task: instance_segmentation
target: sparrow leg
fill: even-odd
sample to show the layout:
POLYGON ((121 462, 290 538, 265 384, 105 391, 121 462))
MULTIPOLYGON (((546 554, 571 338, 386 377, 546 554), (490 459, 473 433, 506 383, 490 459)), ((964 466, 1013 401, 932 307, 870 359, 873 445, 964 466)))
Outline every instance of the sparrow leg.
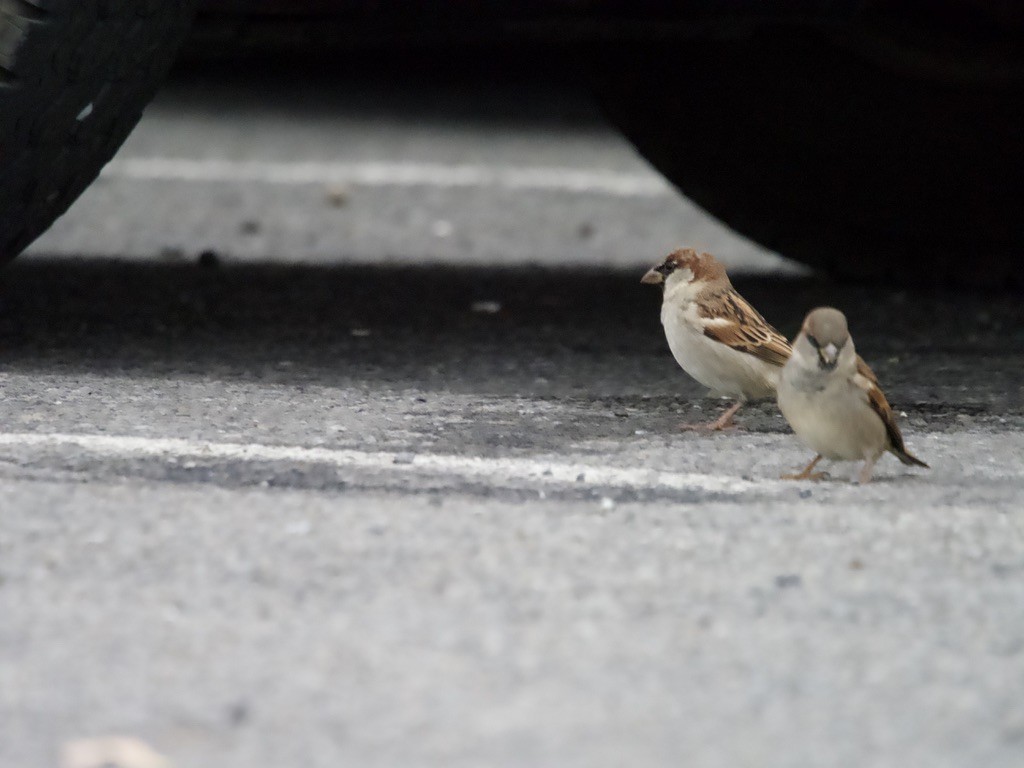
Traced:
POLYGON ((781 475, 781 479, 792 480, 809 480, 818 481, 826 477, 827 472, 813 472, 814 467, 821 461, 822 455, 818 454, 800 473, 792 474, 785 474, 781 475))
POLYGON ((862 466, 858 475, 858 484, 863 485, 870 482, 872 475, 874 466, 878 458, 867 458, 862 466))
POLYGON ((741 398, 729 408, 714 422, 710 425, 710 429, 714 431, 719 431, 735 425, 732 419, 745 402, 741 398))
POLYGON ((742 406, 745 401, 741 399, 728 408, 719 418, 712 422, 706 423, 693 424, 685 423, 680 425, 680 430, 707 431, 721 431, 737 427, 733 422, 734 416, 742 406))

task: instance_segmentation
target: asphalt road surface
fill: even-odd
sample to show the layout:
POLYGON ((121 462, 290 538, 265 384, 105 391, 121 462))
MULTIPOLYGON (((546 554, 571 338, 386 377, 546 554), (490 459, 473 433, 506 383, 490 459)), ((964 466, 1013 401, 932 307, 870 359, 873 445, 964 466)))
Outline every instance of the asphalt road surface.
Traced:
MULTIPOLYGON (((53 767, 70 741, 111 736, 138 738, 180 768, 312 766, 901 766, 1017 768, 1024 754, 1024 309, 1016 295, 836 287, 734 237, 669 192, 573 93, 369 91, 261 84, 259 107, 246 106, 251 83, 173 83, 100 183, 0 280, 0 766, 53 767), (709 437, 676 429, 722 408, 676 368, 660 332, 658 291, 638 282, 649 263, 681 243, 714 248, 737 273, 740 290, 789 336, 809 307, 830 302, 847 311, 859 350, 877 371, 903 423, 908 446, 933 467, 920 472, 883 458, 870 486, 852 486, 845 466, 818 485, 776 479, 810 459, 770 403, 743 409, 743 430, 709 437)), ((89 761, 73 748, 63 764, 80 768, 89 761)), ((137 754, 125 766, 156 765, 137 754)))

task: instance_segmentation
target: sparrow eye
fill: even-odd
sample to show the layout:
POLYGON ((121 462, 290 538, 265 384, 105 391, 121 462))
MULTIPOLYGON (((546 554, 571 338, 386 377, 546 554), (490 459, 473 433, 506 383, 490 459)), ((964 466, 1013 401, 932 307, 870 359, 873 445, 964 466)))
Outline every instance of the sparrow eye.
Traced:
POLYGON ((674 271, 676 266, 672 261, 666 261, 656 268, 657 272, 666 277, 674 271))
POLYGON ((820 349, 821 345, 815 337, 809 333, 806 333, 805 335, 808 341, 812 346, 812 347, 816 349, 820 349))

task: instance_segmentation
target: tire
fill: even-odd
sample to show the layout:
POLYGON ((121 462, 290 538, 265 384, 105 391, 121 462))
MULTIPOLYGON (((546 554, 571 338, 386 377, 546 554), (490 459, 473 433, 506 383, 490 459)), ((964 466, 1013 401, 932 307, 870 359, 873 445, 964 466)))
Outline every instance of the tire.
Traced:
POLYGON ((841 278, 870 282, 1001 286, 1021 282, 1019 255, 1024 244, 1024 86, 1020 67, 963 66, 963 60, 926 55, 849 31, 842 37, 817 32, 773 29, 741 40, 694 42, 640 52, 609 73, 600 87, 606 112, 647 159, 689 197, 741 233, 789 257, 841 278))
POLYGON ((193 0, 0 0, 0 211, 0 264, 14 257, 61 215, 95 178, 130 133, 167 70, 192 20, 193 0))

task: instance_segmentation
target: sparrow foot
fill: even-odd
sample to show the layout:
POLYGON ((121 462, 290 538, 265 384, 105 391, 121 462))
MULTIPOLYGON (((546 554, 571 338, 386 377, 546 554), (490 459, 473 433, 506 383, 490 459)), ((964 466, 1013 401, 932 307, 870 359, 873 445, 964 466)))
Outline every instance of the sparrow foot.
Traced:
POLYGON ((781 475, 779 479, 790 480, 801 480, 820 481, 830 477, 829 473, 825 471, 807 473, 805 472, 781 475))
POLYGON ((828 473, 823 471, 815 472, 813 470, 823 457, 819 453, 800 473, 786 474, 781 475, 780 478, 786 480, 804 480, 819 481, 828 477, 828 473))
POLYGON ((732 422, 724 424, 719 423, 720 419, 713 422, 691 423, 682 423, 677 426, 680 431, 717 432, 736 430, 740 428, 738 425, 732 422))
POLYGON ((857 485, 864 485, 870 482, 873 472, 874 465, 876 460, 868 458, 863 464, 857 478, 857 485))
POLYGON ((719 418, 712 422, 695 424, 691 423, 684 423, 679 426, 679 429, 685 431, 699 431, 716 432, 739 428, 733 421, 733 417, 743 404, 743 399, 735 403, 726 410, 719 418))

